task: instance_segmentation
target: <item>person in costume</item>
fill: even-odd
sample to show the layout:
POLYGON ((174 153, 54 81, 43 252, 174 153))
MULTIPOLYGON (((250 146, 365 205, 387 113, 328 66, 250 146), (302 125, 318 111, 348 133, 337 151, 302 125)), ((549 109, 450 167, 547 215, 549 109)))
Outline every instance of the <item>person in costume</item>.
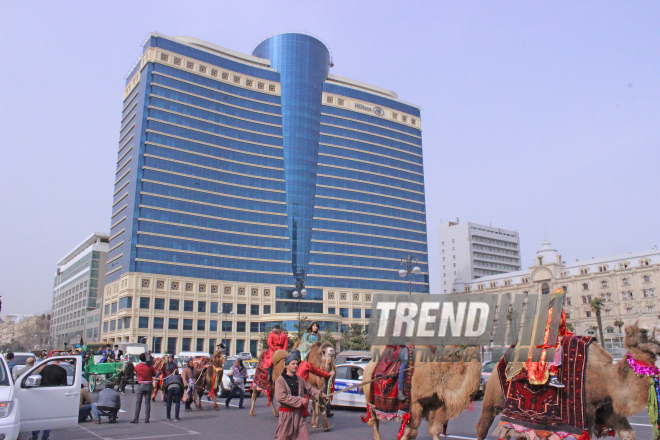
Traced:
POLYGON ((322 398, 326 397, 324 393, 321 393, 297 375, 298 367, 298 353, 291 353, 285 359, 285 364, 286 368, 284 372, 275 382, 275 398, 279 403, 279 413, 278 424, 275 435, 275 440, 309 440, 309 435, 305 418, 308 414, 307 408, 309 401, 309 396, 315 398, 320 394, 322 398))
POLYGON ((286 334, 281 331, 279 324, 275 324, 267 340, 268 349, 265 353, 263 359, 263 367, 268 369, 268 381, 272 381, 272 372, 273 368, 272 359, 274 352, 281 349, 284 350, 288 350, 288 338, 286 334))
POLYGON ((317 322, 312 322, 307 329, 303 335, 302 339, 298 347, 301 355, 301 360, 306 361, 308 355, 313 344, 320 340, 318 333, 319 331, 319 326, 317 322))

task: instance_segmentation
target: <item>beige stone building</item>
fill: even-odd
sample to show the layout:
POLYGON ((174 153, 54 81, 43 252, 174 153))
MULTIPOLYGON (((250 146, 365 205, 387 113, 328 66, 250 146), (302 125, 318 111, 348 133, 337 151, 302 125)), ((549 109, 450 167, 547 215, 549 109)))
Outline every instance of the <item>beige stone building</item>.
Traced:
POLYGON ((14 338, 15 332, 15 323, 7 317, 7 319, 0 323, 0 345, 9 345, 14 338))
POLYGON ((550 292, 562 286, 567 292, 565 307, 568 322, 572 323, 577 334, 597 335, 596 318, 589 305, 591 299, 599 297, 604 300, 605 306, 601 314, 606 347, 618 347, 621 342, 621 336, 615 322, 622 321, 625 325, 633 323, 640 317, 649 316, 659 320, 660 310, 659 290, 660 286, 660 250, 656 249, 609 257, 567 263, 546 239, 536 255, 532 266, 525 270, 490 276, 467 282, 458 279, 453 286, 453 292, 476 292, 505 294, 536 293, 541 294, 550 292))
MULTIPOLYGON (((214 351, 216 342, 223 340, 232 354, 250 350, 255 356, 261 348, 258 344, 261 333, 276 323, 285 325, 290 334, 298 332, 294 327, 298 322, 298 302, 289 298, 290 292, 272 285, 232 283, 190 278, 161 276, 150 274, 129 273, 105 287, 101 338, 112 343, 121 341, 146 343, 154 352, 205 351, 214 351)), ((302 318, 306 316, 318 322, 322 333, 329 327, 336 341, 340 340, 342 331, 347 331, 350 324, 357 323, 365 325, 369 322, 372 298, 376 291, 341 289, 317 289, 309 288, 307 296, 300 301, 302 318)))

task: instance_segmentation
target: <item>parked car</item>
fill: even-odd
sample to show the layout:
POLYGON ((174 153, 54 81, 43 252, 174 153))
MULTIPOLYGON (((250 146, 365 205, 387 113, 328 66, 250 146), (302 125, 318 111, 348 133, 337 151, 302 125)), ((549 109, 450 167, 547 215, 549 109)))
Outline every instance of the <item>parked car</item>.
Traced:
MULTIPOLYGON (((219 391, 220 397, 227 397, 231 389, 231 382, 229 378, 228 374, 231 369, 235 364, 236 357, 230 357, 225 360, 223 366, 223 370, 224 374, 222 380, 222 390, 219 391)), ((247 373, 248 373, 244 387, 244 391, 248 392, 252 385, 252 384, 258 361, 254 360, 250 360, 248 361, 243 361, 244 366, 247 368, 247 373)))
POLYGON ((0 436, 6 440, 17 440, 20 431, 35 431, 49 429, 56 429, 71 428, 78 425, 78 415, 82 377, 82 358, 78 356, 58 357, 47 358, 47 362, 57 359, 69 359, 74 361, 70 364, 72 371, 70 383, 65 386, 55 386, 41 387, 41 377, 38 373, 38 366, 34 367, 14 381, 8 373, 8 368, 5 358, 0 359, 0 436))
POLYGON ((201 351, 203 352, 194 351, 196 352, 188 351, 183 351, 179 353, 177 357, 180 359, 183 364, 187 363, 189 359, 193 358, 204 357, 209 358, 212 356, 206 352, 201 351))
MULTIPOLYGON (((23 368, 26 364, 27 359, 30 358, 35 358, 35 362, 37 358, 33 353, 29 352, 15 352, 14 355, 14 362, 19 370, 23 368)), ((6 353, 4 355, 6 358, 6 353)))
POLYGON ((335 360, 336 365, 347 363, 367 363, 371 360, 373 356, 370 351, 343 351, 338 354, 335 360))
POLYGON ((480 388, 479 392, 477 396, 478 399, 482 398, 485 393, 486 386, 492 372, 496 367, 499 361, 488 361, 482 363, 481 380, 480 388))
MULTIPOLYGON (((368 362, 343 363, 336 366, 337 373, 336 373, 334 386, 335 392, 357 384, 361 383, 364 369, 368 362)), ((332 406, 345 406, 362 408, 366 408, 366 401, 363 389, 360 387, 333 396, 332 406)))

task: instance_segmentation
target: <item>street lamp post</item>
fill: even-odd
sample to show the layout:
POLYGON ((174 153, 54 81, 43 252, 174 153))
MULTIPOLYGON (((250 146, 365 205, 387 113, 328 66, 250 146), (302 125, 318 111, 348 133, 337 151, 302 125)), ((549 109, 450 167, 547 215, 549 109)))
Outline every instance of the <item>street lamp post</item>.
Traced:
POLYGON ((220 316, 221 315, 220 321, 221 329, 221 334, 222 338, 220 342, 223 343, 223 340, 226 340, 226 329, 224 329, 225 325, 224 327, 223 322, 224 322, 223 317, 225 315, 232 316, 232 318, 234 313, 233 310, 229 310, 231 311, 225 313, 221 308, 220 316))
POLYGON ((407 276, 409 277, 409 295, 411 300, 412 288, 412 274, 419 275, 421 274, 421 269, 417 266, 418 262, 418 258, 409 255, 405 258, 401 258, 401 267, 405 267, 399 271, 399 276, 403 278, 407 276), (413 268, 413 263, 415 265, 413 268))
POLYGON ((301 308, 300 301, 303 297, 307 295, 307 291, 304 287, 304 281, 300 286, 301 288, 299 292, 297 286, 292 293, 292 294, 294 298, 298 298, 298 310, 299 314, 298 321, 298 341, 300 341, 301 337, 301 308))

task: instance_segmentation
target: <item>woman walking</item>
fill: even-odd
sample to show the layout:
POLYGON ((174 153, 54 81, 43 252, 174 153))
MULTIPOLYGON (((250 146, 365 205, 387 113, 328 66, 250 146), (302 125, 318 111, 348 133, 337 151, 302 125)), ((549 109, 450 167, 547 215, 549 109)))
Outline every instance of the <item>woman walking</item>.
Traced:
POLYGON ((309 326, 307 330, 306 330, 298 347, 301 355, 301 359, 305 362, 313 344, 320 340, 318 333, 319 331, 319 327, 318 323, 314 320, 309 326))

